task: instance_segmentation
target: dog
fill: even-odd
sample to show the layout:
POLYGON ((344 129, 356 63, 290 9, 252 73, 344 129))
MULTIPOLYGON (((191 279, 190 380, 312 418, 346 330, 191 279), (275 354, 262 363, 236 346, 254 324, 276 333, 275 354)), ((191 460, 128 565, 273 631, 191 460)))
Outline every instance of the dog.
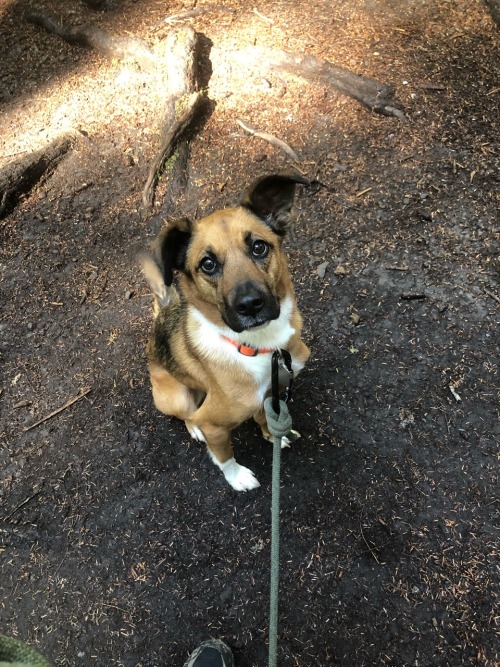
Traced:
MULTIPOLYGON (((272 352, 277 349, 287 349, 292 357, 292 368, 295 375, 302 369, 311 353, 301 338, 302 323, 282 243, 293 216, 293 207, 296 183, 311 185, 310 181, 299 176, 269 175, 254 182, 238 206, 217 211, 195 222, 184 219, 168 222, 153 245, 151 254, 142 257, 142 270, 154 294, 155 314, 152 333, 147 346, 147 354, 154 404, 161 413, 184 420, 191 437, 206 443, 209 454, 233 489, 242 492, 261 486, 252 471, 236 462, 231 442, 231 430, 253 416, 266 439, 271 440, 262 404, 270 393, 272 352), (173 285, 174 271, 179 271, 180 295, 173 285)), ((288 446, 289 441, 283 437, 282 446, 288 446)))

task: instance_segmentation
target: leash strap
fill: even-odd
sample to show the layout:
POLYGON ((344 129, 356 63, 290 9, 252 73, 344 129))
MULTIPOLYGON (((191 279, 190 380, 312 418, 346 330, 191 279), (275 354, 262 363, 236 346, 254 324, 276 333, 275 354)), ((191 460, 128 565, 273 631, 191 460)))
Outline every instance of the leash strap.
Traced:
POLYGON ((20 641, 0 634, 0 667, 50 667, 49 663, 34 649, 20 641))
POLYGON ((293 375, 291 364, 291 356, 286 350, 273 352, 271 374, 272 396, 265 401, 264 406, 268 428, 274 439, 273 446, 272 490, 271 511, 271 564, 270 587, 269 640, 269 667, 276 667, 277 661, 278 611, 279 587, 279 553, 280 531, 279 521, 280 509, 280 478, 281 444, 282 438, 290 434, 292 427, 292 422, 286 402, 289 398, 293 375), (280 368, 283 372, 283 366, 288 374, 288 381, 284 400, 280 400, 279 392, 280 386, 280 368))
POLYGON ((280 411, 280 384, 285 386, 284 402, 286 403, 290 400, 292 393, 293 380, 292 359, 290 353, 286 350, 274 350, 272 357, 271 381, 273 411, 279 415, 280 411))

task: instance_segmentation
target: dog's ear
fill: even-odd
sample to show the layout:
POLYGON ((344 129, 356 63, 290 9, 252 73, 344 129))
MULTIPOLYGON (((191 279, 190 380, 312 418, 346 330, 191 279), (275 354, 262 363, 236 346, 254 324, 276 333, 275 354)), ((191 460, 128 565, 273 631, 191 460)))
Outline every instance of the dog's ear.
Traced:
POLYGON ((292 211, 294 202, 295 188, 296 183, 311 185, 311 181, 299 175, 270 175, 257 180, 249 189, 241 202, 242 206, 248 209, 265 222, 276 234, 283 236, 286 232, 289 224, 293 217, 292 211))
POLYGON ((187 251, 191 237, 192 231, 192 223, 186 218, 173 221, 169 221, 168 225, 162 230, 152 246, 152 252, 162 271, 164 280, 167 286, 171 286, 173 281, 173 274, 174 270, 183 270, 185 266, 187 251))

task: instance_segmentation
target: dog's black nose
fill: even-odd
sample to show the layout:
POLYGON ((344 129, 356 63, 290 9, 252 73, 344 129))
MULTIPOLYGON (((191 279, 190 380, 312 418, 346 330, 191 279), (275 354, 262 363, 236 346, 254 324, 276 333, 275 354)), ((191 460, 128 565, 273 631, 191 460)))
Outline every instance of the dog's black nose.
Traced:
POLYGON ((267 289, 264 285, 255 282, 251 280, 244 280, 235 286, 227 302, 223 315, 223 321, 235 331, 239 332, 266 324, 270 321, 279 317, 280 311, 279 301, 267 289))
POLYGON ((264 298, 260 293, 255 290, 251 293, 245 294, 239 297, 235 304, 237 312, 241 315, 250 316, 254 316, 260 312, 264 305, 264 298))
POLYGON ((252 281, 248 280, 242 282, 235 287, 232 297, 232 307, 238 315, 246 317, 254 317, 263 310, 266 300, 265 296, 261 288, 252 281))

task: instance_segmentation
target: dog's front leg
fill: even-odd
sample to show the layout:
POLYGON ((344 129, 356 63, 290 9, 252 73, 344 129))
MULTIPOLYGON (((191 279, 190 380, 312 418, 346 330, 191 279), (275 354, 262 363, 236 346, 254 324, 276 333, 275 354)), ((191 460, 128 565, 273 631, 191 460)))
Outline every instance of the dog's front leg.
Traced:
POLYGON ((191 435, 206 443, 208 452, 213 462, 220 468, 229 484, 237 491, 246 491, 260 487, 259 483, 252 471, 236 462, 231 442, 231 427, 213 424, 213 419, 208 419, 203 413, 207 412, 205 403, 192 417, 186 424, 191 435))
MULTIPOLYGON (((270 442, 274 444, 274 439, 269 430, 267 425, 267 421, 264 409, 263 408, 254 414, 253 418, 260 427, 262 432, 263 438, 270 442)), ((301 437, 300 433, 292 429, 288 435, 281 438, 281 447, 282 449, 290 447, 291 444, 301 437)))
POLYGON ((267 440, 272 443, 273 441, 273 437, 270 432, 268 427, 265 413, 264 408, 260 408, 253 416, 254 421, 258 424, 261 430, 263 437, 267 440))

